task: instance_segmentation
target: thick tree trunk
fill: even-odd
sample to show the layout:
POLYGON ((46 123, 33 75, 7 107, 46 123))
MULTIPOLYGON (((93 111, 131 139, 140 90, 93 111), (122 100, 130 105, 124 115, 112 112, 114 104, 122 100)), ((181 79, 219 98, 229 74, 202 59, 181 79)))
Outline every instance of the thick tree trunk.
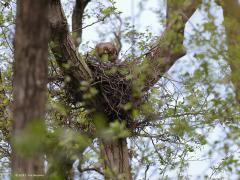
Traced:
POLYGON ((118 139, 109 141, 102 141, 101 148, 101 153, 104 163, 104 173, 105 179, 112 179, 131 180, 132 178, 130 170, 129 157, 129 156, 126 137, 122 139, 118 139))
MULTIPOLYGON (((16 31, 14 44, 15 48, 14 57, 15 57, 13 91, 14 98, 13 107, 13 138, 18 136, 23 133, 28 124, 34 121, 40 121, 43 119, 45 111, 45 106, 47 98, 46 94, 47 92, 47 70, 48 48, 48 39, 49 34, 48 29, 48 0, 17 0, 17 8, 16 31)), ((35 175, 43 175, 43 154, 36 154, 33 156, 24 157, 16 148, 13 143, 12 150, 12 165, 13 177, 17 176, 21 179, 33 179, 35 175)))
POLYGON ((224 25, 227 37, 228 53, 228 59, 227 59, 231 69, 231 79, 234 86, 235 90, 236 101, 240 104, 240 77, 239 73, 240 65, 240 47, 239 42, 240 38, 240 5, 238 1, 239 0, 232 0, 230 1, 223 1, 220 3, 222 6, 224 14, 224 25))

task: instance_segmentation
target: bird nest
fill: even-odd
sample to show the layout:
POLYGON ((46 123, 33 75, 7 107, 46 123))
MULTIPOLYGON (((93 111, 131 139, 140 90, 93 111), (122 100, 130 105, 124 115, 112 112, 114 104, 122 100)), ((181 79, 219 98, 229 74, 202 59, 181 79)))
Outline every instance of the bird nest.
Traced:
POLYGON ((127 113, 128 109, 126 107, 130 102, 132 98, 132 84, 131 71, 129 65, 125 63, 100 62, 97 58, 92 57, 87 60, 89 66, 92 71, 94 79, 91 85, 95 87, 98 91, 97 98, 97 104, 96 108, 103 112, 107 115, 109 119, 126 119, 127 113))

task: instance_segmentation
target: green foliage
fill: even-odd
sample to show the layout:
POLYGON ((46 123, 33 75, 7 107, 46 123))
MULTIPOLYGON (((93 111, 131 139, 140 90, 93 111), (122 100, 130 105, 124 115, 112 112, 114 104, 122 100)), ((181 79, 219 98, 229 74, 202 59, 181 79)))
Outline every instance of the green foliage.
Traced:
POLYGON ((43 124, 42 120, 37 120, 37 119, 27 124, 26 128, 22 130, 19 132, 15 132, 15 135, 12 141, 13 141, 13 145, 19 154, 25 158, 29 157, 33 157, 38 154, 40 154, 45 151, 46 147, 46 131, 44 123, 43 124))
POLYGON ((106 140, 112 140, 120 138, 128 137, 130 134, 128 130, 127 131, 126 126, 124 122, 120 122, 117 120, 116 120, 108 125, 106 117, 102 114, 95 114, 94 119, 94 123, 96 131, 97 137, 100 137, 106 140))
POLYGON ((115 11, 113 10, 117 10, 115 9, 117 8, 110 6, 108 8, 107 6, 104 10, 103 8, 101 12, 103 15, 109 15, 113 13, 115 11))
POLYGON ((96 88, 91 86, 90 83, 91 82, 86 81, 82 81, 80 86, 80 90, 84 93, 83 95, 83 99, 88 100, 94 97, 98 92, 96 88))
MULTIPOLYGON (((209 165, 209 170, 213 174, 206 174, 205 179, 230 177, 235 174, 240 178, 239 169, 240 165, 239 159, 236 155, 240 146, 239 138, 240 134, 239 125, 239 105, 236 101, 234 86, 239 79, 238 62, 240 53, 239 48, 239 42, 240 36, 235 35, 232 31, 239 28, 239 20, 232 18, 226 19, 222 25, 216 23, 216 17, 211 10, 212 4, 205 0, 199 10, 204 15, 202 26, 190 21, 191 30, 185 29, 185 37, 175 33, 174 29, 153 43, 153 39, 157 39, 149 27, 142 31, 135 23, 134 27, 131 18, 122 18, 120 24, 118 20, 121 14, 117 8, 114 0, 94 2, 97 7, 93 10, 86 10, 84 23, 88 24, 87 20, 94 17, 97 22, 101 22, 101 28, 97 28, 102 41, 111 38, 113 33, 120 32, 122 41, 126 52, 121 52, 121 58, 130 64, 134 60, 130 74, 127 68, 118 69, 114 67, 105 72, 107 76, 118 72, 131 82, 132 88, 130 92, 133 98, 128 102, 124 102, 119 105, 124 111, 129 112, 133 127, 129 127, 125 120, 116 119, 110 123, 105 112, 95 113, 93 108, 85 109, 85 102, 90 102, 98 95, 102 93, 88 81, 82 81, 78 88, 81 92, 84 102, 74 104, 68 101, 68 96, 64 90, 71 79, 67 76, 63 77, 61 71, 51 53, 49 60, 49 77, 58 79, 48 83, 49 91, 45 125, 36 120, 29 124, 23 132, 18 132, 13 142, 19 152, 25 157, 45 152, 48 163, 48 173, 49 179, 66 179, 74 162, 79 159, 83 169, 100 169, 103 162, 99 151, 98 138, 106 140, 114 140, 128 137, 129 152, 133 175, 138 179, 142 179, 145 175, 148 179, 151 172, 158 173, 159 179, 171 179, 168 174, 174 174, 176 179, 190 179, 188 167, 194 161, 221 156, 218 160, 209 165), (163 75, 159 82, 146 93, 146 100, 136 108, 134 100, 143 96, 142 91, 146 77, 145 71, 149 66, 144 55, 150 51, 153 44, 160 42, 165 44, 171 49, 171 53, 178 54, 187 51, 187 64, 184 58, 177 61, 169 72, 163 75), (234 36, 233 41, 227 43, 226 34, 223 26, 230 27, 231 32, 234 36), (232 73, 229 63, 233 63, 236 72, 232 73), (179 39, 183 41, 185 46, 176 43, 179 39), (221 136, 217 137, 216 129, 220 132, 221 136), (144 62, 142 66, 138 66, 139 62, 144 62), (195 157, 200 153, 202 157, 195 157)), ((8 112, 10 103, 12 99, 12 63, 13 55, 11 46, 15 12, 8 6, 12 1, 0 1, 0 60, 0 66, 3 83, 0 84, 0 92, 6 92, 0 94, 0 118, 1 140, 5 142, 1 145, 0 158, 9 158, 9 132, 11 125, 8 112)), ((182 17, 177 16, 177 10, 170 18, 176 20, 176 29, 181 25, 182 17)), ((138 16, 140 17, 147 1, 139 1, 140 10, 138 16)), ((91 170, 86 172, 90 180, 94 175, 91 170)), ((62 66, 68 70, 73 64, 67 63, 62 66)), ((103 61, 108 61, 109 56, 103 56, 103 61)), ((95 55, 93 50, 84 54, 95 55)), ((162 63, 163 59, 159 57, 158 62, 162 63)), ((176 6, 183 1, 176 1, 176 6)), ((50 48, 57 45, 50 43, 50 48)), ((80 55, 83 59, 88 55, 80 55)), ((198 178, 203 179, 204 173, 198 178)), ((159 19, 162 23, 166 21, 159 19)))
POLYGON ((106 130, 104 134, 106 140, 107 139, 110 137, 111 141, 113 139, 117 139, 127 137, 130 135, 129 131, 125 128, 125 124, 123 123, 118 122, 120 121, 115 121, 111 123, 109 128, 107 129, 106 130))
POLYGON ((73 131, 69 129, 59 129, 61 128, 57 129, 52 133, 48 133, 48 137, 46 143, 47 149, 46 147, 46 152, 48 159, 49 166, 48 167, 48 177, 52 179, 64 179, 68 177, 71 173, 72 164, 77 158, 81 157, 81 155, 85 149, 85 148, 91 144, 91 141, 85 136, 73 131))

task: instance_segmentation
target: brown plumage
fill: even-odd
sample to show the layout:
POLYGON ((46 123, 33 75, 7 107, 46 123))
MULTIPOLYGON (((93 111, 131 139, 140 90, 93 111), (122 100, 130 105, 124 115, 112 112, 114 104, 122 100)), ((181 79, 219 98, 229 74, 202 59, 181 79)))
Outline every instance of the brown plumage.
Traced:
POLYGON ((113 43, 109 42, 105 42, 101 43, 98 43, 95 48, 97 58, 101 59, 102 60, 104 59, 102 59, 105 54, 106 56, 107 54, 108 60, 108 61, 115 62, 117 59, 117 53, 118 55, 117 49, 113 43))

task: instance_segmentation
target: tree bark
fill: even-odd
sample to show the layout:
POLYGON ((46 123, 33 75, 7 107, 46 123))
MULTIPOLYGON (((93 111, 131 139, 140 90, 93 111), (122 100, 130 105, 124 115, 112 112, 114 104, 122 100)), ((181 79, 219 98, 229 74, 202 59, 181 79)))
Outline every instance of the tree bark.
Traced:
POLYGON ((111 140, 110 141, 102 140, 101 143, 101 154, 103 159, 104 165, 104 173, 105 179, 128 180, 131 180, 132 178, 130 170, 129 157, 129 156, 126 137, 121 139, 111 140))
MULTIPOLYGON (((48 6, 49 8, 48 0, 17 0, 16 30, 14 44, 15 49, 14 56, 15 59, 14 66, 13 97, 14 95, 13 108, 13 130, 12 134, 13 138, 17 137, 19 134, 23 133, 28 124, 34 121, 42 121, 44 117, 46 100, 47 100, 47 68, 49 31, 48 30, 48 6)), ((16 145, 12 144, 12 174, 14 178, 20 174, 19 179, 33 179, 32 175, 43 175, 43 154, 35 154, 34 156, 24 157, 15 146, 16 145)))
POLYGON ((230 66, 231 70, 231 79, 235 89, 235 95, 237 103, 240 104, 240 75, 239 71, 240 67, 240 43, 239 45, 240 39, 240 5, 238 1, 239 0, 232 0, 230 1, 224 1, 220 2, 221 7, 222 5, 224 16, 224 25, 227 38, 228 51, 227 54, 227 60, 230 66))
POLYGON ((76 51, 76 48, 71 38, 69 31, 69 29, 65 15, 62 8, 61 3, 59 0, 51 0, 50 10, 49 15, 49 19, 51 30, 51 38, 52 42, 51 49, 57 61, 64 73, 66 75, 70 76, 70 77, 79 81, 86 81, 91 79, 92 75, 90 70, 85 61, 79 57, 76 51), (66 64, 68 64, 68 67, 65 67, 66 64))
POLYGON ((80 44, 82 40, 82 31, 83 17, 84 11, 87 5, 90 1, 91 0, 76 0, 76 2, 73 10, 72 19, 72 34, 74 42, 75 45, 78 50, 80 44))
POLYGON ((82 93, 79 88, 82 81, 92 81, 92 73, 85 61, 79 56, 77 52, 71 36, 69 32, 69 28, 67 22, 64 12, 62 8, 60 0, 51 0, 50 10, 49 15, 49 21, 51 29, 51 42, 50 47, 57 62, 63 73, 65 78, 67 78, 65 89, 68 94, 75 99, 75 102, 79 101, 82 93))
POLYGON ((178 1, 172 0, 168 0, 167 3, 166 29, 157 41, 152 47, 148 54, 146 56, 146 60, 140 65, 145 67, 141 73, 145 75, 144 82, 143 91, 147 91, 156 83, 157 83, 164 73, 166 73, 178 59, 185 55, 185 50, 183 45, 185 24, 196 10, 201 3, 200 0, 191 1, 193 0, 182 0, 178 1))

